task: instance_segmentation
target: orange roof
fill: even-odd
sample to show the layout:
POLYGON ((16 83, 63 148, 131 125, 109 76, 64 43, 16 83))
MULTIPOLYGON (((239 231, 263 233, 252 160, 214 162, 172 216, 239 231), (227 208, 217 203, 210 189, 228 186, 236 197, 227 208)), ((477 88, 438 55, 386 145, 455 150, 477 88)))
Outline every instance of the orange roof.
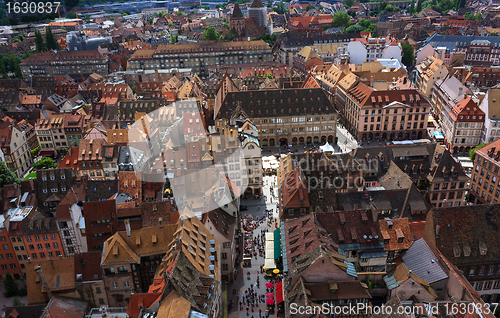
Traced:
POLYGON ((22 104, 25 105, 31 105, 35 104, 36 105, 41 103, 41 100, 42 96, 40 95, 24 95, 22 100, 22 104))
POLYGON ((161 295, 160 293, 143 293, 141 294, 135 294, 131 295, 129 303, 126 309, 128 315, 133 318, 138 318, 143 308, 147 309, 150 307, 160 299, 161 295))
POLYGON ((49 26, 75 26, 80 23, 76 22, 51 22, 50 21, 49 26))
POLYGON ((77 147, 71 147, 70 149, 61 161, 61 162, 57 168, 61 169, 62 168, 71 168, 74 170, 78 170, 78 160, 79 148, 77 147))

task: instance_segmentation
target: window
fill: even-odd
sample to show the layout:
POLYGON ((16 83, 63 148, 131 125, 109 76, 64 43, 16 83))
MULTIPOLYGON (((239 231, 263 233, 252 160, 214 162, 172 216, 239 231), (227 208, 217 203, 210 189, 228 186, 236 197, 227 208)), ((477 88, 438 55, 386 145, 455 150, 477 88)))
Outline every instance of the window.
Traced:
POLYGON ((52 240, 55 240, 56 239, 56 235, 54 234, 52 234, 51 237, 52 240))
POLYGON ((226 264, 222 264, 222 270, 228 270, 228 265, 226 264))
POLYGON ((33 241, 32 240, 30 236, 29 236, 25 239, 29 242, 33 241))
POLYGON ((56 241, 54 244, 53 242, 53 247, 56 248, 58 248, 58 244, 56 241))
POLYGON ((37 248, 40 250, 44 248, 43 247, 42 244, 37 244, 37 248))
POLYGON ((96 287, 96 293, 99 294, 101 293, 101 291, 100 287, 96 287))
POLYGON ((223 243, 223 248, 230 248, 231 246, 231 242, 227 242, 223 243))
POLYGON ((221 253, 222 260, 223 259, 227 259, 227 253, 221 253))
POLYGON ((35 259, 37 258, 37 254, 36 253, 32 253, 32 258, 35 259))
POLYGON ((51 247, 50 243, 45 243, 45 247, 48 249, 52 248, 51 247))
POLYGON ((45 253, 43 252, 41 252, 40 255, 41 258, 45 258, 45 253))
POLYGON ((113 289, 117 289, 118 287, 118 283, 116 282, 112 282, 112 287, 113 289))
POLYGON ((126 288, 130 287, 130 282, 128 281, 124 281, 124 287, 126 288))
POLYGON ((3 249, 5 250, 9 250, 9 248, 8 244, 3 244, 3 249))
POLYGON ((48 240, 48 236, 47 235, 43 235, 43 240, 48 240))
POLYGON ((29 245, 29 249, 31 250, 35 250, 34 245, 29 245))
POLYGON ((56 256, 59 256, 57 257, 61 256, 61 253, 59 251, 56 251, 56 256))
POLYGON ((36 241, 40 241, 40 237, 37 235, 34 236, 35 240, 36 241))

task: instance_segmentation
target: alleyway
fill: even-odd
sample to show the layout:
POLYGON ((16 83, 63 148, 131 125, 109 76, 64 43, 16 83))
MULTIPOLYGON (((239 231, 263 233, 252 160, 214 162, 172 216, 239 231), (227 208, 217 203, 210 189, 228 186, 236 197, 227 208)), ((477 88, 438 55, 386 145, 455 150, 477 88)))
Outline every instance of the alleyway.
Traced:
MULTIPOLYGON (((253 256, 251 267, 244 267, 241 263, 238 269, 238 273, 233 283, 228 285, 228 302, 233 301, 233 306, 228 312, 230 318, 256 318, 265 317, 267 306, 265 303, 266 295, 266 287, 265 285, 268 281, 264 278, 265 274, 260 272, 264 264, 264 254, 260 255, 257 252, 257 256, 253 256), (240 301, 242 301, 242 297, 251 285, 258 298, 263 294, 263 301, 258 301, 254 307, 245 305, 240 307, 240 301), (257 277, 259 277, 259 288, 257 288, 257 277), (235 289, 237 293, 232 293, 235 289), (249 271, 250 275, 246 275, 249 271), (247 314, 247 306, 249 310, 247 314)), ((277 219, 276 204, 277 198, 273 197, 271 204, 270 191, 271 186, 277 178, 273 177, 264 177, 264 185, 263 190, 266 200, 258 200, 252 199, 242 200, 241 205, 248 206, 248 211, 241 211, 242 218, 252 219, 256 221, 260 218, 265 216, 263 212, 267 210, 273 211, 270 218, 266 216, 262 222, 255 222, 259 225, 253 231, 253 239, 257 238, 261 244, 262 250, 265 251, 265 240, 261 241, 261 234, 266 230, 270 232, 277 228, 273 222, 277 219), (268 225, 268 220, 271 220, 271 226, 268 225)), ((273 185, 273 192, 278 193, 273 185)), ((268 317, 276 317, 273 313, 268 317)))

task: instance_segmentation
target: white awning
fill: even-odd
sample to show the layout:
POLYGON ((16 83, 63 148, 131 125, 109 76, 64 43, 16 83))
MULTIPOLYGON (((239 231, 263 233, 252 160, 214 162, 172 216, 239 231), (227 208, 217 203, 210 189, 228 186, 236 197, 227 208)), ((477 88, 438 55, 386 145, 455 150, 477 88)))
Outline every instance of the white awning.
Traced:
POLYGON ((276 267, 274 260, 275 259, 265 259, 265 262, 264 267, 267 269, 275 269, 276 267))

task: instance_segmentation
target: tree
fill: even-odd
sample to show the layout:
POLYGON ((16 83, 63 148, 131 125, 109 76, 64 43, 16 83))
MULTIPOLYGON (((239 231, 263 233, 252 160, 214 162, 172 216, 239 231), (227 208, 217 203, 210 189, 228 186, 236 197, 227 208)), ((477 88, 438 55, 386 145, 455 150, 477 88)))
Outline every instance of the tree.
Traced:
POLYGON ((202 39, 205 41, 215 41, 220 39, 220 35, 218 31, 216 30, 214 26, 207 26, 204 31, 202 39))
POLYGON ((355 3, 355 0, 345 0, 344 2, 344 6, 348 8, 352 7, 355 3))
POLYGON ((305 9, 307 11, 309 11, 313 9, 316 9, 315 6, 311 5, 308 5, 305 9))
POLYGON ((346 12, 340 11, 336 11, 338 12, 335 12, 333 17, 334 25, 337 27, 348 27, 350 24, 350 18, 351 18, 346 12))
POLYGON ((78 17, 77 16, 75 12, 69 12, 66 16, 66 18, 70 19, 74 19, 78 17))
POLYGON ((184 15, 181 11, 177 11, 176 14, 178 16, 184 16, 184 15))
POLYGON ((41 33, 37 28, 35 31, 35 38, 36 50, 38 53, 46 51, 46 46, 41 33))
POLYGON ((415 0, 412 0, 410 6, 408 8, 408 13, 413 14, 415 4, 415 0))
POLYGON ((31 150, 30 153, 31 151, 31 156, 34 157, 36 157, 38 153, 40 150, 40 146, 35 147, 37 148, 31 150))
POLYGON ((492 36, 499 36, 499 34, 495 32, 493 32, 488 35, 492 36))
POLYGON ((224 37, 224 41, 225 41, 229 42, 234 40, 235 39, 235 35, 232 33, 227 33, 224 37))
POLYGON ((230 26, 229 27, 229 23, 225 23, 224 22, 223 27, 229 30, 230 26))
POLYGON ((287 12, 288 11, 285 6, 284 2, 279 2, 276 7, 273 8, 273 11, 277 12, 279 14, 283 14, 287 12))
POLYGON ((33 167, 38 170, 39 169, 46 169, 53 168, 57 167, 56 163, 55 165, 53 159, 49 157, 42 157, 40 161, 33 163, 33 167))
POLYGON ((27 306, 25 304, 21 302, 18 298, 14 298, 12 302, 12 306, 15 307, 27 306))
POLYGON ((413 65, 415 57, 414 56, 413 48, 411 45, 404 43, 402 43, 402 62, 405 66, 409 67, 409 66, 413 65))
POLYGON ((2 187, 9 184, 20 183, 20 181, 18 177, 10 170, 7 167, 3 161, 0 161, 0 187, 2 187))
POLYGON ((4 282, 5 291, 3 296, 7 298, 17 295, 19 288, 17 283, 14 279, 11 274, 7 273, 4 282))
POLYGON ((50 28, 48 28, 46 32, 46 47, 50 50, 61 50, 61 46, 60 45, 57 41, 52 32, 50 28))
POLYGON ((469 156, 472 162, 473 161, 474 163, 476 152, 476 151, 486 146, 487 144, 488 143, 483 143, 479 145, 469 151, 469 156))
POLYGON ((363 31, 363 27, 358 24, 354 25, 352 25, 348 27, 343 31, 346 33, 357 33, 363 31))
POLYGON ((424 0, 417 0, 417 5, 415 11, 415 13, 420 13, 422 10, 422 1, 424 0))

